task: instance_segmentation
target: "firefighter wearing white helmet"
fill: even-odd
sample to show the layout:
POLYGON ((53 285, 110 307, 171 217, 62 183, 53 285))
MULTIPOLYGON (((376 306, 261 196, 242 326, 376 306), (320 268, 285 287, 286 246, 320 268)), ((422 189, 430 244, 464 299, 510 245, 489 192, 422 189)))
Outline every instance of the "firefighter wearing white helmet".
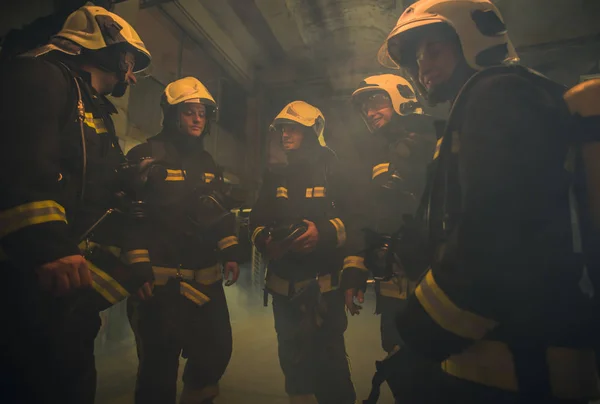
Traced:
POLYGON ((553 403, 584 403, 599 396, 592 341, 585 336, 591 334, 590 301, 582 297, 579 285, 583 269, 573 236, 570 200, 570 177, 565 164, 569 143, 568 109, 563 98, 564 88, 535 72, 514 63, 516 57, 501 16, 493 3, 485 0, 422 0, 407 8, 388 37, 381 52, 409 74, 419 90, 432 102, 450 101, 453 107, 433 158, 436 162, 420 211, 426 213, 423 231, 431 247, 429 258, 430 267, 409 299, 407 309, 398 316, 398 329, 405 346, 385 363, 396 372, 390 383, 396 396, 411 401, 411 386, 420 382, 414 368, 417 357, 439 362, 446 376, 440 380, 432 375, 429 391, 438 395, 427 402, 502 403, 527 401, 553 403))
POLYGON ((381 329, 382 345, 385 351, 389 353, 402 344, 395 325, 395 315, 403 306, 409 293, 414 287, 414 282, 409 282, 406 272, 397 264, 389 264, 386 259, 388 254, 395 254, 391 241, 392 237, 403 225, 403 215, 413 214, 424 186, 426 169, 433 151, 434 143, 432 118, 424 114, 410 83, 402 77, 390 74, 383 74, 365 78, 352 95, 352 102, 363 118, 367 127, 372 134, 361 148, 370 182, 371 205, 369 211, 369 235, 367 243, 367 265, 376 280, 377 304, 376 312, 381 315, 381 329))
POLYGON ((213 97, 204 85, 195 77, 186 77, 168 84, 161 98, 164 118, 162 131, 144 143, 133 148, 126 156, 133 162, 150 157, 163 173, 146 184, 145 197, 150 205, 147 230, 150 235, 149 250, 155 273, 154 299, 147 301, 133 297, 128 302, 130 321, 136 336, 139 365, 134 402, 141 404, 152 402, 175 402, 179 359, 181 351, 187 360, 183 376, 182 404, 209 404, 218 394, 218 383, 229 362, 232 348, 231 328, 223 285, 223 268, 227 287, 236 282, 239 275, 239 263, 241 259, 238 240, 235 234, 235 217, 229 212, 235 207, 228 195, 222 172, 212 157, 203 147, 203 137, 208 135, 211 121, 215 118, 217 106, 213 97))
POLYGON ((1 65, 0 140, 3 197, 0 206, 0 240, 3 252, 0 264, 10 286, 3 295, 0 305, 9 332, 3 340, 4 366, 11 370, 0 394, 2 402, 22 402, 90 404, 94 401, 96 381, 94 357, 94 340, 100 327, 98 312, 138 292, 146 298, 153 275, 139 218, 142 211, 133 209, 132 200, 138 200, 129 183, 119 174, 126 165, 110 114, 117 112, 106 96, 132 79, 132 72, 146 68, 151 58, 134 30, 118 16, 98 7, 84 7, 72 13, 51 43, 1 65))
POLYGON ((354 313, 358 310, 353 300, 356 296, 361 302, 367 275, 362 248, 361 193, 354 193, 350 182, 351 172, 341 168, 334 153, 326 147, 324 138, 325 118, 319 109, 303 101, 294 101, 283 108, 270 125, 287 157, 287 166, 270 166, 265 174, 259 196, 250 217, 252 240, 256 248, 270 260, 265 290, 265 306, 270 293, 272 297, 275 326, 278 337, 280 363, 285 377, 285 387, 291 403, 353 403, 356 399, 345 350, 344 335, 347 323, 344 304, 354 313))

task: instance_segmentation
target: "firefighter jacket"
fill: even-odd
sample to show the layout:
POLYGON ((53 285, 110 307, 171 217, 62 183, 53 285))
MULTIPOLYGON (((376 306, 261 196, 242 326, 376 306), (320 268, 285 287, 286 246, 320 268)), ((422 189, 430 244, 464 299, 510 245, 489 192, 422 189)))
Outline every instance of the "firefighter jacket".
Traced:
POLYGON ((147 202, 149 215, 149 250, 153 265, 170 268, 202 269, 213 266, 219 262, 241 261, 238 240, 235 234, 235 217, 225 205, 223 209, 214 209, 214 206, 205 206, 201 198, 214 191, 221 192, 224 185, 223 177, 213 158, 203 147, 202 140, 164 131, 146 142, 133 148, 127 156, 131 162, 150 157, 155 159, 155 163, 166 169, 166 176, 157 181, 147 183, 147 192, 144 198, 147 202))
POLYGON ((305 219, 314 223, 319 232, 319 240, 315 250, 307 254, 288 252, 281 259, 269 261, 268 270, 279 277, 292 282, 297 282, 329 274, 336 284, 341 269, 341 285, 342 289, 355 288, 362 288, 366 281, 367 271, 364 265, 364 253, 362 229, 364 225, 361 197, 348 180, 353 176, 348 170, 343 170, 334 153, 329 148, 319 147, 313 152, 290 153, 288 166, 282 167, 272 167, 265 174, 259 196, 251 212, 250 221, 253 242, 259 251, 264 251, 268 228, 276 223, 300 222, 305 219))
MULTIPOLYGON (((25 271, 30 271, 39 266, 66 256, 80 254, 80 238, 108 209, 120 207, 121 200, 116 195, 122 190, 117 169, 125 160, 117 139, 110 115, 116 112, 114 106, 91 87, 89 74, 62 63, 60 59, 48 55, 37 57, 22 57, 3 65, 0 77, 2 88, 0 107, 0 126, 2 130, 0 149, 0 185, 4 192, 0 205, 0 244, 7 259, 15 263, 25 271)), ((132 283, 140 286, 151 269, 141 229, 130 216, 114 214, 97 227, 90 239, 93 244, 121 248, 121 256, 138 279, 132 283)), ((121 288, 114 290, 108 286, 104 273, 91 265, 94 288, 103 283, 109 290, 100 291, 121 300, 127 292, 121 288)))
POLYGON ((371 185, 372 204, 368 207, 371 214, 369 218, 369 228, 379 233, 392 234, 401 227, 403 214, 413 214, 416 209, 424 187, 427 165, 431 158, 434 146, 432 140, 424 135, 412 133, 407 133, 400 127, 401 123, 394 119, 387 125, 380 129, 363 150, 368 150, 366 158, 371 185))
POLYGON ((575 347, 585 344, 588 303, 578 286, 583 267, 574 252, 569 199, 570 175, 564 167, 570 143, 565 131, 566 106, 562 98, 565 88, 521 66, 491 68, 477 74, 464 86, 454 103, 449 119, 435 155, 436 162, 426 198, 430 236, 435 250, 432 265, 409 300, 408 309, 397 318, 400 334, 409 347, 430 358, 440 361, 464 351, 480 341, 499 341, 525 349, 550 346, 575 347))

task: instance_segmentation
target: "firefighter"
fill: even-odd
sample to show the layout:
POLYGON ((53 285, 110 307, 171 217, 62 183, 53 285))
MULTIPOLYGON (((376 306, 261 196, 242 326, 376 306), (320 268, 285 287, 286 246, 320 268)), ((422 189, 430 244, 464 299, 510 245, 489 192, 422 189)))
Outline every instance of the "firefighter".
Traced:
MULTIPOLYGON (((105 96, 122 96, 128 85, 136 83, 134 73, 144 69, 150 64, 150 54, 133 28, 122 18, 102 8, 85 6, 74 12, 48 44, 1 66, 0 139, 0 182, 3 194, 0 206, 0 244, 2 251, 2 266, 6 287, 1 303, 4 325, 1 339, 2 371, 0 395, 5 403, 93 403, 95 394, 94 340, 100 325, 99 310, 125 298, 129 293, 114 279, 82 256, 96 247, 121 247, 130 264, 139 285, 152 278, 151 266, 142 241, 129 241, 121 237, 135 220, 128 214, 97 226, 92 225, 116 209, 125 211, 129 204, 123 197, 118 171, 126 162, 118 143, 111 117, 116 110, 105 96), (102 307, 89 304, 92 294, 106 301, 102 307), (85 238, 84 251, 77 244, 85 238)), ((148 284, 141 296, 148 297, 148 284)))
POLYGON ((147 195, 151 238, 149 249, 155 275, 154 297, 148 302, 133 298, 128 301, 129 318, 136 337, 139 365, 135 396, 135 403, 175 403, 178 368, 180 354, 187 359, 183 376, 184 387, 181 399, 182 404, 209 404, 218 394, 218 383, 228 365, 232 350, 232 336, 228 310, 223 287, 223 268, 228 286, 238 280, 240 256, 238 240, 235 234, 235 216, 230 213, 222 200, 224 183, 223 175, 210 154, 203 147, 204 137, 209 134, 211 121, 216 117, 217 106, 213 97, 202 83, 194 77, 186 77, 170 83, 164 91, 161 101, 164 119, 162 132, 128 152, 128 158, 132 161, 150 157, 167 170, 162 180, 148 183, 147 195))
MULTIPOLYGON (((428 228, 435 251, 430 269, 420 282, 406 309, 397 319, 398 329, 406 346, 395 355, 396 365, 405 371, 393 382, 410 384, 412 372, 407 364, 415 357, 425 357, 440 363, 445 377, 431 382, 431 389, 441 393, 435 402, 492 403, 536 402, 557 403, 583 403, 599 395, 592 345, 595 337, 590 331, 590 303, 579 288, 583 267, 575 252, 569 198, 571 178, 565 167, 569 142, 565 125, 569 112, 563 97, 565 88, 520 65, 498 9, 488 0, 449 1, 445 0, 423 0, 409 7, 402 15, 380 51, 381 60, 400 67, 431 104, 450 101, 452 108, 437 155, 438 162, 428 200, 428 228)), ((410 397, 405 402, 418 401, 420 397, 410 397)))
POLYGON ((342 170, 333 151, 327 147, 323 136, 325 118, 319 109, 303 101, 294 101, 286 106, 274 119, 270 129, 278 135, 287 160, 287 165, 270 167, 265 175, 260 193, 250 217, 252 240, 257 249, 269 260, 266 278, 266 289, 272 298, 280 364, 285 377, 285 388, 291 403, 354 403, 356 399, 345 348, 344 335, 347 325, 345 306, 354 314, 360 309, 354 300, 362 301, 367 274, 360 242, 361 204, 348 181, 349 172, 342 170))
POLYGON ((352 101, 362 117, 370 133, 369 143, 372 147, 367 154, 368 173, 372 181, 372 203, 369 209, 371 213, 369 229, 377 236, 368 243, 367 266, 375 276, 376 282, 377 305, 376 312, 381 315, 381 335, 382 347, 389 354, 402 344, 395 325, 395 313, 403 308, 408 294, 414 290, 415 282, 410 280, 399 262, 389 266, 385 259, 396 252, 391 250, 394 236, 403 225, 403 216, 414 213, 424 187, 426 167, 433 152, 433 139, 429 133, 434 129, 427 126, 428 117, 424 115, 410 83, 402 77, 390 74, 382 74, 364 79, 352 95, 352 101))

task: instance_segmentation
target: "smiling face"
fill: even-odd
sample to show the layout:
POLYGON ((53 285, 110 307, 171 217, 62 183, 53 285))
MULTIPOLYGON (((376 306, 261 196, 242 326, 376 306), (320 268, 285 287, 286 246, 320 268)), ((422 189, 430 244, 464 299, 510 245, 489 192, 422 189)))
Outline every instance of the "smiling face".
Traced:
POLYGON ((459 50, 454 42, 450 40, 442 40, 433 36, 424 36, 418 44, 416 50, 416 60, 418 68, 418 80, 429 93, 434 92, 436 88, 449 82, 460 60, 459 50))
POLYGON ((391 100, 387 94, 382 92, 379 92, 370 96, 363 101, 361 107, 361 111, 371 131, 381 128, 390 122, 393 116, 394 112, 393 106, 391 100))
POLYGON ((198 103, 183 103, 178 105, 179 119, 179 129, 182 134, 193 137, 200 137, 202 134, 206 125, 206 109, 205 105, 198 103))

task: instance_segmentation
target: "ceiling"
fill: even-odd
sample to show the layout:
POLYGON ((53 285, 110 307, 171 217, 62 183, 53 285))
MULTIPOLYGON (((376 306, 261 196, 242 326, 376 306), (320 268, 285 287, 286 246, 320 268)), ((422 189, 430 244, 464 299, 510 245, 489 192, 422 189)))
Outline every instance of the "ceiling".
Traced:
MULTIPOLYGON (((211 43, 213 56, 223 64, 232 76, 249 89, 264 85, 271 89, 293 91, 297 96, 332 97, 348 93, 364 76, 383 71, 376 61, 376 52, 401 13, 409 0, 152 0, 145 0, 149 4, 160 3, 160 7, 198 40, 211 43)), ((600 0, 496 0, 495 2, 503 14, 511 37, 526 64, 547 71, 555 70, 569 73, 574 77, 587 72, 600 57, 600 0)))

